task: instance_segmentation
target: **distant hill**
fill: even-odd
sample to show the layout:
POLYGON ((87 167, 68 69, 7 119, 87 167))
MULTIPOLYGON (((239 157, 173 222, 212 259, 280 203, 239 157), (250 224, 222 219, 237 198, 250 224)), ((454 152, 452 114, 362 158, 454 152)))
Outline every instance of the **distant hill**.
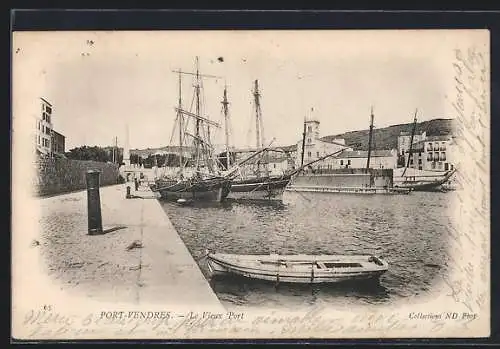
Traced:
MULTIPOLYGON (((398 137, 402 131, 411 134, 413 123, 408 123, 406 124, 400 124, 378 129, 374 126, 373 139, 373 149, 396 149, 398 144, 398 137)), ((417 122, 416 134, 420 134, 425 131, 428 136, 433 136, 453 134, 453 132, 456 122, 454 119, 435 119, 418 123, 417 122)), ((341 138, 345 139, 346 144, 356 150, 368 150, 369 130, 352 131, 341 134, 322 137, 322 140, 330 141, 336 138, 341 138)))

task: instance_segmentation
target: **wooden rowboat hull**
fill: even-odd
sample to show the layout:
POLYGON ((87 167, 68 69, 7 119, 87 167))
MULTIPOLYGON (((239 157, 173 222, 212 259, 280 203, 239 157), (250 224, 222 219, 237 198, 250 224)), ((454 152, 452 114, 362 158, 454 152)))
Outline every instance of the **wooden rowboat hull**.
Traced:
POLYGON ((275 257, 267 255, 263 256, 208 254, 207 259, 208 268, 213 275, 236 275, 248 278, 283 283, 333 283, 349 281, 376 280, 387 271, 388 267, 386 262, 376 258, 377 263, 369 261, 376 257, 368 256, 319 256, 314 259, 310 257, 294 256, 281 256, 275 257))

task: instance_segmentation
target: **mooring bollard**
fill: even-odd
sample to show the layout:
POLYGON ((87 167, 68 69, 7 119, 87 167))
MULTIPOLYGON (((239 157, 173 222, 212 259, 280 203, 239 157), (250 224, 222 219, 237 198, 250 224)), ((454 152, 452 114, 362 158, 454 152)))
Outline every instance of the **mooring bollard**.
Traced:
POLYGON ((131 196, 131 188, 132 187, 128 186, 126 188, 126 197, 128 200, 131 196))
POLYGON ((89 170, 86 174, 88 206, 88 234, 93 235, 102 234, 103 231, 102 226, 102 222, 100 200, 100 171, 96 170, 89 170))

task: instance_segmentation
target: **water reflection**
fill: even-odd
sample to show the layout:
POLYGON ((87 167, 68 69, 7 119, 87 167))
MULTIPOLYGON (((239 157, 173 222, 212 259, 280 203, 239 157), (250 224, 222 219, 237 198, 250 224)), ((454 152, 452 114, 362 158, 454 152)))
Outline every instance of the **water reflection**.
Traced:
POLYGON ((323 299, 343 297, 351 298, 354 300, 364 299, 373 304, 380 303, 389 298, 389 290, 378 282, 370 281, 350 281, 332 284, 302 284, 284 283, 276 284, 267 281, 251 279, 239 276, 217 276, 209 278, 209 283, 216 293, 222 295, 222 300, 240 304, 244 304, 259 296, 264 299, 267 299, 265 303, 271 301, 275 303, 289 303, 291 299, 299 297, 300 301, 312 305, 316 299, 323 299))
MULTIPOLYGON (((382 277, 378 286, 369 288, 348 285, 302 286, 282 284, 276 291, 273 284, 243 280, 211 280, 214 290, 223 301, 230 304, 277 306, 297 306, 317 301, 342 304, 363 302, 372 304, 416 296, 429 292, 437 279, 445 274, 448 268, 447 243, 452 228, 448 210, 452 198, 450 194, 432 193, 413 193, 409 195, 353 195, 310 193, 286 193, 282 202, 228 200, 221 203, 196 202, 191 206, 182 206, 169 202, 161 203, 195 260, 200 257, 209 249, 214 252, 244 254, 267 254, 273 252, 284 254, 369 254, 383 257, 389 264, 389 270, 382 277)), ((209 280, 206 265, 200 261, 200 267, 209 280)))

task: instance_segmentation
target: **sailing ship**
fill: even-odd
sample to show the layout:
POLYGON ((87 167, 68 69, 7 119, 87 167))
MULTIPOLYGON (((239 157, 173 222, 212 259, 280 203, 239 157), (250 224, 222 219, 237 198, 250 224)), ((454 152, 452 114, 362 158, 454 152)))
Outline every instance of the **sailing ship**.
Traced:
POLYGON ((219 78, 215 76, 200 74, 198 58, 196 56, 196 72, 172 71, 178 74, 179 92, 178 106, 176 108, 176 117, 174 129, 178 129, 178 143, 180 151, 179 162, 179 171, 172 176, 166 176, 157 179, 152 187, 152 191, 159 192, 162 199, 176 200, 183 199, 196 200, 221 201, 225 199, 230 192, 231 184, 231 179, 221 173, 214 157, 214 149, 210 139, 210 127, 221 127, 202 114, 201 96, 203 87, 202 78, 219 78), (182 90, 182 75, 191 75, 195 78, 194 89, 195 112, 183 109, 182 90), (185 157, 183 153, 183 146, 189 142, 186 137, 192 140, 194 154, 185 157), (188 132, 189 120, 194 120, 194 133, 188 132), (187 171, 190 166, 192 171, 187 171))
MULTIPOLYGON (((241 170, 233 172, 234 174, 230 192, 227 198, 236 199, 265 200, 282 200, 283 192, 290 181, 292 176, 288 173, 284 173, 277 175, 271 175, 268 168, 269 160, 269 149, 258 158, 253 165, 252 173, 247 173, 250 167, 246 166, 244 174, 241 170)), ((255 80, 253 94, 254 98, 256 130, 256 149, 262 152, 264 142, 263 131, 262 114, 260 104, 260 96, 258 80, 255 80)), ((228 108, 227 93, 225 88, 224 93, 224 98, 222 102, 226 119, 228 115, 228 108)), ((228 144, 228 139, 226 136, 226 160, 229 168, 230 164, 230 160, 228 144)))
POLYGON ((371 119, 369 133, 369 141, 366 168, 342 168, 323 170, 318 172, 312 169, 312 164, 325 160, 327 158, 336 156, 349 147, 343 147, 337 151, 303 165, 304 160, 306 129, 306 122, 304 122, 304 127, 302 143, 302 156, 300 168, 291 175, 297 174, 286 189, 287 191, 306 192, 336 193, 369 194, 409 194, 411 190, 407 188, 398 188, 393 185, 393 169, 376 169, 370 168, 373 132, 373 124, 374 116, 372 107, 371 114, 371 119), (308 173, 301 171, 305 168, 310 168, 312 171, 308 173))
POLYGON ((275 254, 263 255, 247 255, 214 253, 206 252, 208 268, 212 275, 236 275, 253 279, 286 283, 316 284, 321 283, 335 283, 344 281, 377 280, 388 270, 388 263, 379 257, 368 255, 282 255, 275 254))
POLYGON ((417 118, 417 111, 416 109, 410 140, 410 144, 408 152, 408 158, 400 176, 395 174, 394 179, 394 184, 396 188, 405 189, 409 189, 413 191, 441 192, 446 190, 446 185, 456 171, 456 168, 443 172, 432 174, 431 175, 427 174, 423 171, 418 171, 422 173, 419 173, 415 170, 411 171, 413 173, 407 174, 407 173, 412 155, 413 145, 413 141, 416 130, 417 118))

